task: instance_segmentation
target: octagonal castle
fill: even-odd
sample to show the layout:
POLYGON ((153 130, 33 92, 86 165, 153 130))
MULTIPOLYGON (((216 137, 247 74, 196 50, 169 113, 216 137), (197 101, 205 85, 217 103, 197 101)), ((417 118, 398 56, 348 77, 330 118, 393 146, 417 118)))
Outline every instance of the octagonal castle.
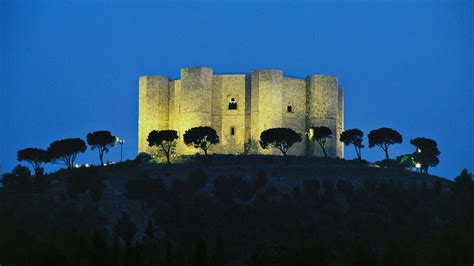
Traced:
POLYGON ((264 150, 257 144, 261 132, 269 128, 284 127, 291 128, 302 135, 303 141, 293 146, 287 154, 302 156, 307 155, 324 156, 318 144, 310 142, 305 134, 311 126, 327 126, 333 131, 333 137, 326 142, 328 156, 344 158, 344 145, 337 139, 344 126, 344 109, 343 90, 334 75, 312 75, 302 78, 285 77, 281 70, 260 69, 247 74, 213 74, 212 68, 202 67, 181 68, 181 79, 171 80, 167 76, 147 75, 139 78, 139 105, 138 152, 152 152, 148 146, 147 137, 150 131, 155 130, 173 129, 177 131, 179 136, 176 149, 177 155, 195 154, 197 150, 184 144, 182 136, 187 129, 198 126, 210 126, 216 130, 220 138, 220 143, 210 147, 210 153, 231 154, 249 153, 254 154, 281 154, 274 149, 264 150))

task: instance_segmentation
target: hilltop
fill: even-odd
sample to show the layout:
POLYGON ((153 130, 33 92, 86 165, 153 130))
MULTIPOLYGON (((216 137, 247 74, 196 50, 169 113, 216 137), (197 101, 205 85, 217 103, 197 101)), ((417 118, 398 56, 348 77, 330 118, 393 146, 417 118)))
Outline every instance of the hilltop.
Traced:
POLYGON ((21 191, 0 190, 0 215, 7 218, 0 223, 0 255, 7 262, 31 266, 25 258, 35 258, 39 265, 69 265, 79 260, 82 264, 97 265, 375 265, 460 265, 473 259, 473 220, 472 191, 460 192, 464 186, 443 178, 394 168, 361 167, 357 161, 304 157, 211 155, 207 156, 186 156, 175 158, 172 165, 151 163, 146 157, 103 167, 93 166, 68 170, 64 169, 46 176, 48 185, 40 190, 21 191))

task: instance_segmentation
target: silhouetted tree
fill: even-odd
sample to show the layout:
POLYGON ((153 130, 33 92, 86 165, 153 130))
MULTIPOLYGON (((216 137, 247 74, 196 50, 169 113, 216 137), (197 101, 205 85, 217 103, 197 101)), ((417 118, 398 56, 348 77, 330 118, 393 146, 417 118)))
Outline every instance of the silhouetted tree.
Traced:
POLYGON ((288 151, 294 144, 302 141, 301 136, 293 130, 289 128, 271 128, 264 131, 260 134, 260 138, 259 142, 262 148, 265 149, 269 148, 271 146, 280 150, 285 157, 288 151))
POLYGON ((398 166, 406 170, 412 170, 415 166, 415 162, 412 154, 405 154, 396 157, 396 162, 398 166))
POLYGON ((11 173, 6 173, 2 175, 2 183, 5 188, 8 189, 20 192, 31 192, 33 188, 33 178, 29 169, 29 168, 21 165, 17 165, 12 171, 11 173))
POLYGON ((168 164, 170 164, 170 157, 171 155, 174 151, 178 137, 177 131, 173 130, 162 130, 160 131, 154 130, 149 133, 147 140, 149 146, 152 147, 156 146, 162 149, 160 150, 165 154, 167 161, 168 164))
POLYGON ((315 141, 318 143, 322 150, 325 157, 326 159, 327 157, 327 153, 325 147, 326 142, 328 138, 332 138, 332 133, 331 129, 325 126, 321 126, 319 127, 312 127, 310 128, 308 136, 310 141, 315 141))
POLYGON ((463 169, 460 174, 460 175, 454 178, 453 190, 457 193, 465 193, 474 192, 474 182, 473 178, 472 173, 469 173, 467 169, 463 169))
POLYGON ((231 182, 228 177, 220 176, 213 180, 214 191, 213 191, 216 198, 220 200, 221 202, 228 203, 232 202, 233 198, 233 190, 231 182))
POLYGON ((440 194, 442 191, 442 184, 439 178, 435 178, 437 179, 433 182, 433 190, 436 194, 440 194))
POLYGON ((154 239, 154 230, 153 221, 150 219, 149 219, 146 227, 145 234, 148 239, 154 239))
POLYGON ((204 240, 205 239, 199 239, 196 244, 195 247, 195 253, 193 261, 195 266, 208 266, 208 255, 206 243, 204 240))
POLYGON ((74 167, 74 162, 76 158, 79 153, 84 153, 87 148, 86 143, 82 139, 78 138, 70 138, 66 139, 55 141, 49 145, 48 152, 50 157, 54 162, 66 165, 70 169, 74 167))
POLYGON ((27 148, 25 149, 19 150, 17 153, 17 160, 20 161, 25 161, 31 164, 32 167, 35 172, 35 177, 38 173, 38 171, 43 163, 46 163, 50 160, 49 155, 47 151, 42 149, 36 148, 27 148))
POLYGON ((255 189, 257 190, 262 188, 266 186, 268 178, 266 172, 263 170, 258 170, 255 177, 252 179, 252 183, 255 189))
POLYGON ((209 177, 207 173, 203 170, 199 168, 195 169, 193 169, 190 173, 187 180, 188 180, 191 185, 193 186, 194 190, 197 190, 203 187, 208 183, 209 179, 209 177))
POLYGON ((342 142, 347 146, 352 144, 354 146, 359 162, 363 161, 362 160, 361 149, 365 146, 362 144, 363 140, 363 133, 361 130, 357 129, 351 129, 341 132, 339 140, 342 142))
POLYGON ((165 266, 172 266, 173 264, 173 253, 172 248, 171 241, 167 240, 166 243, 166 251, 165 266))
POLYGON ((430 166, 435 167, 439 162, 438 156, 440 155, 440 151, 438 150, 436 141, 428 138, 416 138, 411 140, 410 139, 410 143, 416 147, 416 151, 413 153, 413 157, 414 161, 420 164, 421 166, 420 170, 424 171, 427 175, 428 169, 430 166))
POLYGON ((381 148, 385 153, 386 160, 389 162, 389 146, 394 144, 401 143, 402 143, 402 137, 400 133, 393 129, 389 128, 378 128, 380 129, 373 130, 368 134, 369 144, 369 148, 371 148, 377 146, 381 148))
POLYGON ((226 260, 225 252, 224 248, 224 244, 220 234, 218 234, 216 238, 216 244, 215 248, 213 261, 212 266, 225 266, 227 265, 226 260))
POLYGON ((93 201, 97 203, 101 198, 105 186, 102 181, 102 176, 97 168, 78 168, 72 170, 69 175, 67 179, 67 187, 68 195, 72 198, 78 198, 79 194, 84 193, 88 191, 90 196, 93 201))
POLYGON ((303 181, 302 190, 302 194, 305 198, 314 199, 319 199, 319 197, 321 185, 318 179, 307 179, 303 181))
POLYGON ((322 199, 326 202, 331 202, 335 201, 335 196, 334 185, 331 181, 327 180, 324 180, 323 183, 323 188, 324 190, 322 199))
POLYGON ((341 179, 336 183, 336 188, 345 195, 346 202, 347 201, 349 201, 352 195, 354 188, 351 182, 349 181, 345 181, 341 179))
POLYGON ((132 244, 132 241, 137 231, 137 229, 136 225, 131 219, 129 215, 125 213, 122 213, 122 216, 118 219, 116 224, 113 227, 113 229, 114 233, 118 235, 125 243, 127 247, 127 248, 131 248, 132 244))
POLYGON ((205 155, 207 155, 208 150, 211 145, 219 143, 219 137, 214 129, 210 127, 206 126, 202 126, 198 127, 194 127, 188 130, 186 130, 183 136, 184 141, 187 146, 193 146, 194 148, 198 148, 203 150, 205 155))
POLYGON ((94 233, 92 243, 93 248, 92 253, 92 265, 97 266, 107 265, 106 264, 106 258, 107 258, 104 253, 105 253, 106 249, 106 242, 105 238, 103 234, 97 231, 94 231, 94 233))
POLYGON ((99 153, 100 162, 102 167, 104 165, 103 158, 104 154, 108 152, 110 147, 114 147, 116 143, 118 138, 117 137, 112 135, 110 131, 94 131, 96 132, 88 133, 87 136, 87 142, 90 146, 92 150, 97 149, 99 153))

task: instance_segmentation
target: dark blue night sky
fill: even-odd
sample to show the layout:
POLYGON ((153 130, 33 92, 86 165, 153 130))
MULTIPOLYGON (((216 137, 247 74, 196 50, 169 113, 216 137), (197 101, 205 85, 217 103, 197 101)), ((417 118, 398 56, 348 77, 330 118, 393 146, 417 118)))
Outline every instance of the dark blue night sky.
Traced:
MULTIPOLYGON (((71 137, 85 137, 88 132, 105 129, 127 140, 124 151, 127 158, 134 158, 137 148, 138 76, 146 74, 159 74, 178 79, 180 66, 211 66, 216 73, 248 72, 260 68, 281 68, 285 75, 303 77, 310 74, 336 74, 345 88, 345 129, 357 127, 368 133, 371 129, 386 126, 396 128, 404 137, 404 144, 395 146, 390 153, 394 156, 414 151, 408 140, 421 136, 437 140, 441 151, 440 164, 430 172, 450 178, 456 176, 463 167, 473 169, 473 152, 472 36, 472 4, 468 1, 313 1, 248 1, 242 2, 216 1, 205 3, 178 2, 160 3, 148 1, 6 1, 0 5, 0 90, 0 172, 10 171, 16 164, 16 150, 27 147, 46 147, 54 140, 71 137)), ((365 148, 362 155, 371 160, 383 159, 383 152, 377 148, 365 148)), ((95 150, 79 156, 79 163, 99 163, 95 150)), ((109 160, 119 160, 120 153, 118 147, 105 156, 109 160)), ((353 148, 346 149, 346 158, 354 158, 353 148)))

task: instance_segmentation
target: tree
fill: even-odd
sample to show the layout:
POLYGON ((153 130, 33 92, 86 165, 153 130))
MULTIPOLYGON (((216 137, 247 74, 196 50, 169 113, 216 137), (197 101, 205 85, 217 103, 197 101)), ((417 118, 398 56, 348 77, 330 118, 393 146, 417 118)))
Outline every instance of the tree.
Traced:
POLYGON ((332 138, 332 133, 331 129, 325 126, 321 126, 319 127, 311 127, 308 136, 310 141, 316 141, 320 146, 322 150, 325 157, 327 158, 327 153, 325 148, 325 144, 328 138, 332 138))
POLYGON ((11 173, 7 173, 3 174, 1 180, 4 187, 8 189, 20 192, 31 192, 33 188, 33 179, 30 172, 29 168, 21 165, 17 165, 12 171, 11 173))
POLYGON ((195 148, 199 148, 203 150, 206 156, 208 150, 211 145, 219 143, 219 137, 214 129, 210 127, 206 126, 200 126, 198 127, 194 127, 188 130, 186 130, 183 136, 185 144, 188 146, 192 146, 195 148))
POLYGON ((70 169, 74 167, 74 162, 76 158, 79 153, 84 153, 87 148, 86 143, 82 139, 78 138, 67 138, 69 139, 64 139, 56 141, 50 144, 48 150, 51 160, 57 163, 64 164, 70 169))
POLYGON ((103 159, 104 153, 107 153, 109 150, 109 148, 114 147, 117 141, 117 137, 112 135, 110 131, 94 131, 96 132, 88 133, 87 136, 87 142, 90 146, 92 150, 97 149, 99 153, 99 155, 101 166, 104 166, 103 159))
POLYGON ((113 228, 114 233, 118 235, 126 244, 126 248, 131 248, 131 244, 134 237, 137 231, 137 229, 136 225, 126 213, 122 213, 122 215, 117 221, 113 228))
POLYGON ((195 247, 194 264, 196 266, 205 266, 208 264, 208 260, 207 247, 206 242, 202 239, 200 239, 196 242, 195 247))
POLYGON ((452 185, 452 189, 457 193, 461 193, 461 194, 465 193, 467 194, 471 192, 474 192, 474 182, 472 173, 468 173, 470 172, 466 169, 463 169, 460 174, 460 175, 454 178, 454 184, 452 185))
POLYGON ((176 141, 178 137, 177 131, 173 130, 162 130, 160 131, 154 130, 149 133, 147 140, 150 147, 156 146, 160 147, 162 151, 165 155, 167 160, 167 163, 170 164, 170 157, 174 150, 176 146, 176 141))
POLYGON ((31 164, 32 167, 35 172, 35 176, 40 173, 39 172, 40 167, 41 169, 41 164, 46 163, 49 161, 49 156, 47 151, 42 149, 36 148, 28 148, 20 150, 17 153, 17 160, 20 161, 25 161, 31 164))
POLYGON ((301 136, 293 130, 289 128, 272 128, 266 130, 261 133, 260 138, 260 144, 263 149, 267 149, 271 146, 280 150, 285 157, 289 149, 296 143, 302 141, 301 136))
POLYGON ((406 170, 412 170, 416 165, 412 154, 405 154, 396 157, 396 162, 397 166, 402 168, 406 170))
POLYGON ((355 149, 359 162, 361 162, 362 161, 361 150, 365 146, 362 144, 363 140, 363 133, 361 130, 357 129, 350 129, 345 131, 344 131, 340 134, 340 138, 339 140, 345 144, 345 146, 353 145, 355 149))
POLYGON ((153 221, 150 219, 149 218, 145 231, 145 235, 148 239, 152 239, 151 240, 155 238, 154 236, 154 232, 153 221))
POLYGON ((371 148, 377 146, 381 148, 385 152, 385 156, 388 163, 389 161, 389 155, 388 150, 390 145, 396 144, 398 143, 402 143, 402 137, 400 133, 393 129, 389 128, 378 128, 380 129, 373 130, 368 134, 369 144, 369 148, 371 148))
POLYGON ((223 241, 221 236, 219 233, 216 238, 216 244, 215 248, 213 261, 212 265, 217 266, 223 266, 227 265, 223 241))
POLYGON ((439 163, 439 159, 440 151, 438 150, 436 141, 432 140, 433 139, 419 137, 414 139, 410 140, 410 143, 416 147, 416 150, 413 154, 413 158, 416 163, 419 163, 421 167, 420 170, 425 172, 427 175, 429 166, 435 167, 439 163))

